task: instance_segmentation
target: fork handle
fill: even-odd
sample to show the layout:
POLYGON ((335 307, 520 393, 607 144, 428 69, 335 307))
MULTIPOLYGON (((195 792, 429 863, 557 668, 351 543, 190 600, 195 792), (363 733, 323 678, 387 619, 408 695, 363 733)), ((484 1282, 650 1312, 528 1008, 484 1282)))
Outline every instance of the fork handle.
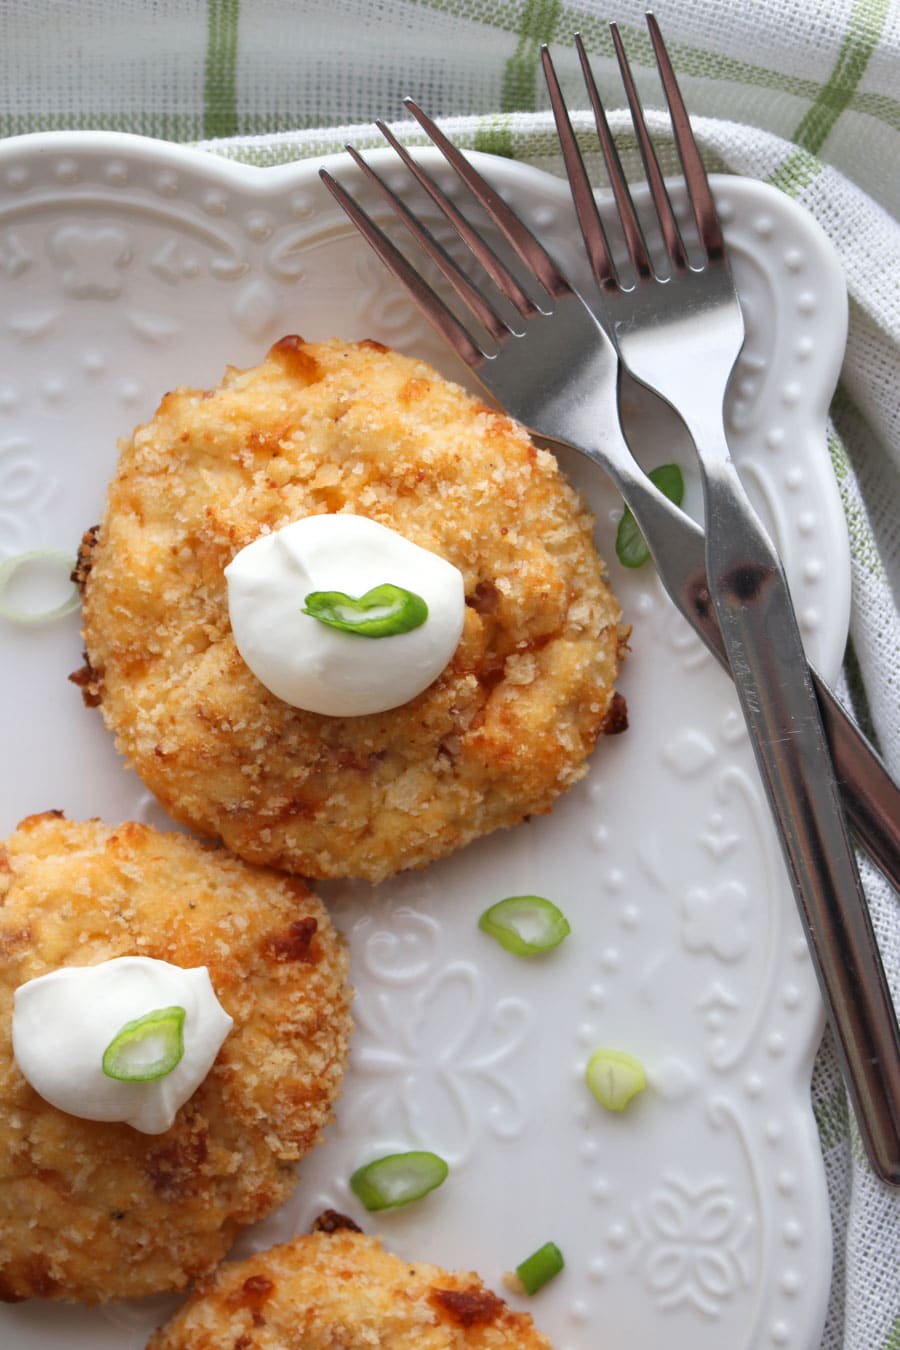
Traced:
MULTIPOLYGON (((856 839, 894 889, 900 892, 900 790, 874 749, 813 666, 809 667, 845 813, 856 839)), ((649 545, 661 582, 676 606, 729 676, 731 672, 707 582, 704 530, 654 488, 642 472, 628 473, 624 466, 617 467, 616 482, 649 545)))
POLYGON ((900 1185, 900 1031, 845 826, 818 708, 780 560, 745 495, 728 452, 709 452, 703 454, 707 573, 713 600, 757 762, 775 821, 820 985, 836 1036, 838 1051, 867 1152, 878 1175, 889 1184, 900 1185))
MULTIPOLYGON (((855 838, 894 889, 900 892, 900 790, 875 750, 811 663, 810 671, 844 809, 855 838)), ((671 530, 678 519, 679 535, 670 543, 651 545, 659 576, 671 599, 721 665, 730 674, 730 668, 707 583, 704 533, 698 525, 673 505, 671 530)), ((643 494, 626 492, 626 500, 642 531, 643 494)), ((654 538, 648 526, 644 537, 654 538)), ((664 536, 657 530, 657 541, 664 536)))

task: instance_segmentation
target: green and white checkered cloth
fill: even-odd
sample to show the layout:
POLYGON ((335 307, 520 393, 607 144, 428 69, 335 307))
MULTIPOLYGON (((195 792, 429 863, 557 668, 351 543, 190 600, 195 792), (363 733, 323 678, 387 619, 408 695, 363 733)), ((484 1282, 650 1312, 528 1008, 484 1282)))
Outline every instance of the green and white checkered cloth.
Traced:
MULTIPOLYGON (((539 46, 551 40, 570 103, 585 105, 572 54, 571 35, 582 32, 611 107, 621 102, 606 19, 617 18, 649 106, 660 106, 640 0, 618 0, 611 16, 594 0, 344 0, 309 5, 293 0, 4 0, 0 10, 0 135, 56 128, 108 128, 188 142, 260 166, 378 142, 370 127, 374 116, 390 116, 404 94, 414 92, 461 145, 507 155, 558 173, 562 171, 539 70, 539 46)), ((900 403, 897 392, 900 321, 900 2, 879 0, 662 0, 657 11, 710 167, 765 179, 801 202, 825 227, 843 260, 850 293, 850 337, 839 389, 832 408, 831 453, 850 528, 855 596, 843 692, 896 776, 900 776, 900 718, 897 665, 900 643, 896 596, 900 579, 900 403)), ((900 1196, 879 1185, 868 1168, 828 1041, 817 1062, 813 1091, 829 1181, 836 1247, 833 1289, 823 1350, 900 1350, 900 1196)), ((865 878, 895 995, 900 981, 900 908, 897 896, 868 868, 865 878)), ((628 165, 635 160, 623 117, 613 118, 628 165)))

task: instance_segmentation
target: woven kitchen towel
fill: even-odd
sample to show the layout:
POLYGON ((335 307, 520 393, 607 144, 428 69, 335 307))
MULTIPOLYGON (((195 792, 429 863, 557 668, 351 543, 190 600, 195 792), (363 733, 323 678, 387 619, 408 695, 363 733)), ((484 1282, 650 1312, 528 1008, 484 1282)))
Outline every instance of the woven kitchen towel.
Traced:
MULTIPOLYGON (((619 20, 648 106, 661 106, 640 2, 617 0, 613 15, 592 0, 345 0, 305 5, 294 0, 5 0, 0 11, 0 135, 52 128, 106 127, 202 144, 211 151, 263 166, 377 141, 370 121, 393 113, 405 93, 414 93, 463 146, 507 155, 561 173, 539 69, 539 45, 552 40, 569 104, 585 106, 569 39, 583 32, 609 106, 621 103, 606 18, 619 20)), ((897 395, 900 306, 900 5, 883 0, 661 0, 657 9, 709 166, 765 179, 800 201, 824 226, 843 260, 850 294, 850 338, 828 439, 851 537, 854 595, 851 641, 842 691, 880 745, 895 775, 900 774, 900 704, 897 669, 900 639, 896 599, 900 577, 900 402, 897 395)), ((830 1186, 836 1245, 833 1291, 823 1346, 828 1350, 900 1350, 900 1197, 879 1186, 866 1165, 828 1040, 816 1065, 813 1093, 830 1186)), ((898 899, 868 867, 864 875, 896 997, 900 979, 900 909, 898 899)), ((637 166, 623 115, 612 118, 628 165, 637 166)))

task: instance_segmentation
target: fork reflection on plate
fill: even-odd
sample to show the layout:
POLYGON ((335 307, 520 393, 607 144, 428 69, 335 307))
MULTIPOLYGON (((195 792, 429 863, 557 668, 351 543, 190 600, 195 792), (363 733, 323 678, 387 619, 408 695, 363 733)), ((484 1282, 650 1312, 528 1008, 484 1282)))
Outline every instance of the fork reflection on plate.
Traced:
MULTIPOLYGON (((406 106, 486 211, 545 295, 535 299, 382 121, 376 124, 467 245, 507 302, 488 301, 389 186, 348 146, 350 154, 438 268, 489 341, 473 336, 332 175, 320 171, 326 186, 427 317, 504 408, 542 437, 566 443, 605 468, 622 492, 643 531, 668 593, 721 661, 727 664, 714 608, 725 625, 729 654, 739 670, 739 687, 822 988, 842 1048, 845 1070, 872 1163, 883 1179, 900 1183, 900 1035, 845 828, 801 646, 777 666, 780 645, 756 641, 753 605, 759 595, 787 634, 793 617, 777 558, 739 490, 721 430, 721 403, 743 332, 714 206, 657 28, 650 22, 706 258, 701 269, 689 264, 633 91, 629 90, 671 272, 660 282, 647 252, 594 88, 590 91, 637 282, 628 290, 619 284, 547 53, 544 62, 576 204, 599 294, 592 306, 579 295, 541 244, 423 111, 409 98, 406 106), (714 484, 706 489, 707 518, 715 524, 711 557, 714 578, 757 576, 763 584, 746 594, 707 585, 702 532, 654 487, 634 460, 618 425, 618 374, 630 359, 639 378, 678 410, 705 451, 718 442, 720 455, 702 466, 714 484), (706 420, 684 403, 698 344, 706 354, 723 349, 718 390, 703 391, 706 420), (681 359, 669 360, 676 331, 681 359), (768 697, 764 726, 757 712, 768 697)), ((865 774, 848 803, 887 875, 898 879, 897 790, 823 684, 817 681, 841 773, 865 774)), ((616 28, 612 28, 627 87, 632 83, 616 28)), ((581 47, 583 67, 592 87, 587 59, 581 47)))

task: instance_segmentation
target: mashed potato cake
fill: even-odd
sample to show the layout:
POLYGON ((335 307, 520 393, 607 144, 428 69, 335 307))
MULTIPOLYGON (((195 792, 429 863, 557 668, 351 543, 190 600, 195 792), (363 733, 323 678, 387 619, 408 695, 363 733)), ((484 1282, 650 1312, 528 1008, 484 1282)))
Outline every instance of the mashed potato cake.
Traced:
POLYGON ((224 1264, 170 1321, 151 1337, 146 1350, 338 1350, 504 1350, 551 1350, 551 1342, 537 1331, 529 1314, 513 1312, 472 1273, 450 1273, 434 1266, 405 1261, 385 1251, 378 1240, 347 1229, 306 1235, 240 1262, 224 1264))
POLYGON ((477 836, 550 810, 554 798, 580 778, 599 734, 624 725, 624 704, 613 688, 627 636, 592 542, 592 517, 549 453, 536 448, 522 428, 417 361, 370 343, 308 343, 285 337, 254 370, 229 370, 220 388, 168 393, 153 419, 124 444, 101 527, 86 536, 80 560, 87 666, 76 676, 87 702, 99 705, 121 751, 173 817, 251 861, 318 878, 357 876, 373 881, 446 855, 477 836), (230 630, 224 569, 239 550, 265 532, 312 514, 343 511, 368 517, 451 561, 465 577, 466 611, 463 634, 453 659, 431 686, 403 707, 360 717, 331 717, 298 710, 270 694, 243 663, 230 630))
POLYGON ((0 1299, 55 1298, 92 1302, 182 1288, 212 1270, 239 1230, 274 1209, 295 1186, 295 1163, 315 1144, 328 1119, 341 1082, 350 1028, 346 950, 320 902, 301 882, 247 864, 176 834, 162 834, 141 824, 72 823, 49 813, 27 819, 0 848, 0 1299), (235 1022, 208 1076, 162 1135, 141 1134, 127 1125, 84 1120, 52 1107, 29 1086, 13 1059, 11 1041, 13 995, 17 985, 62 966, 87 966, 125 955, 152 957, 186 967, 207 966, 217 997, 235 1022))

